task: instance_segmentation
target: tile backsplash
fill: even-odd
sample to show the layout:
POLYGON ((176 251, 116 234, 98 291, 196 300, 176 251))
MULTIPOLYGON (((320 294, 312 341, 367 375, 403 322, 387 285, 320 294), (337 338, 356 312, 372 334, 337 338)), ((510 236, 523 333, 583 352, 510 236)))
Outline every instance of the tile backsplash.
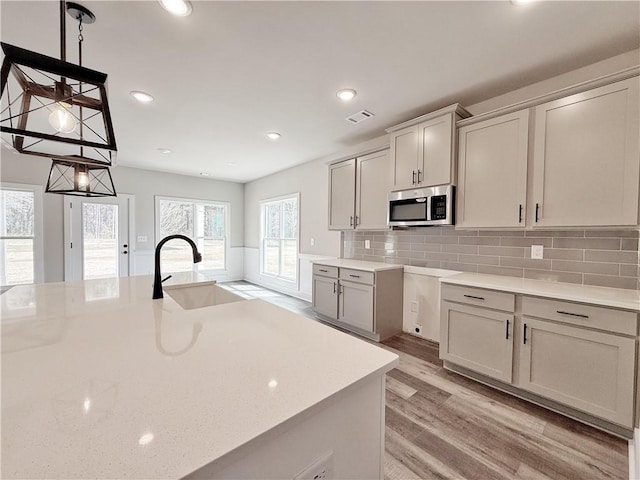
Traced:
POLYGON ((639 230, 557 230, 551 231, 457 230, 453 227, 428 227, 391 231, 343 231, 343 257, 347 258, 473 272, 620 288, 640 290, 640 257, 638 251, 639 230), (531 259, 531 244, 544 246, 543 259, 531 259), (365 248, 365 240, 370 241, 370 248, 365 248))

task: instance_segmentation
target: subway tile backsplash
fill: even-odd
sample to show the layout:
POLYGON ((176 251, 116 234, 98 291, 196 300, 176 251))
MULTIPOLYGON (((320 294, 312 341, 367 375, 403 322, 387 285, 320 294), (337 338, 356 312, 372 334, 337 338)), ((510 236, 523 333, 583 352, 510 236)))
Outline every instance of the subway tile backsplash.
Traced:
POLYGON ((391 231, 343 232, 343 256, 347 258, 473 272, 591 285, 640 290, 640 257, 638 251, 639 230, 570 230, 534 231, 464 230, 456 231, 454 227, 428 227, 391 231), (544 245, 544 259, 531 259, 531 245, 544 245), (371 248, 365 248, 365 240, 369 240, 371 248))

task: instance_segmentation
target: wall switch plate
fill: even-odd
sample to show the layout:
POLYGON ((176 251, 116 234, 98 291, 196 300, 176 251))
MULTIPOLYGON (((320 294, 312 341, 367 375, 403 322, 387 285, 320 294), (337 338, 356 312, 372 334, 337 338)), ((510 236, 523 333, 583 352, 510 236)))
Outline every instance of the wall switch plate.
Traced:
POLYGON ((147 238, 147 236, 137 236, 137 242, 142 243, 144 243, 148 241, 147 238))
POLYGON ((422 325, 418 324, 414 324, 413 332, 417 334, 421 334, 422 332, 422 325))
POLYGON ((366 249, 370 249, 371 247, 371 241, 369 240, 365 240, 364 243, 364 248, 366 249))
POLYGON ((411 312, 416 313, 418 313, 418 302, 416 301, 412 301, 410 305, 411 311, 411 312))
POLYGON ((315 244, 315 239, 312 237, 310 240, 310 246, 314 246, 315 244))
POLYGON ((333 479, 333 452, 329 451, 302 471, 294 476, 294 480, 329 480, 333 479))
POLYGON ((532 245, 531 248, 531 258, 534 259, 543 259, 543 245, 532 245))

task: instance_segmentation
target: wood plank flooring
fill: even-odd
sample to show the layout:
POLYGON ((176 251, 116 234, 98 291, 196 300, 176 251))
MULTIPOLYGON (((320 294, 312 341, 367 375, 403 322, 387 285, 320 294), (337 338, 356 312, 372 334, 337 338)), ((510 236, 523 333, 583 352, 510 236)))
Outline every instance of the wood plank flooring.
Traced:
POLYGON ((438 345, 407 334, 401 334, 382 343, 383 347, 400 355, 400 365, 388 374, 386 393, 386 434, 385 479, 573 479, 628 479, 628 442, 443 369, 438 353, 438 345))
MULTIPOLYGON (((407 334, 402 334, 380 343, 371 342, 400 355, 400 365, 387 375, 386 396, 386 436, 384 470, 385 480, 442 479, 515 479, 519 480, 550 479, 590 480, 601 479, 628 479, 628 442, 443 369, 438 353, 438 345, 407 334)), ((316 320, 309 303, 244 282, 231 282, 221 285, 248 298, 261 298, 316 320)))

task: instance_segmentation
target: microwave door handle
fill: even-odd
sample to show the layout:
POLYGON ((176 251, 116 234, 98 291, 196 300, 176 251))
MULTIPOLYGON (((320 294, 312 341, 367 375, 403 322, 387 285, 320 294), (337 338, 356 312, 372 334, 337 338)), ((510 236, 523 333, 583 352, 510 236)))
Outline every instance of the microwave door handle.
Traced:
POLYGON ((431 221, 431 204, 432 198, 431 196, 427 196, 426 207, 427 211, 426 212, 426 219, 427 221, 431 221))

